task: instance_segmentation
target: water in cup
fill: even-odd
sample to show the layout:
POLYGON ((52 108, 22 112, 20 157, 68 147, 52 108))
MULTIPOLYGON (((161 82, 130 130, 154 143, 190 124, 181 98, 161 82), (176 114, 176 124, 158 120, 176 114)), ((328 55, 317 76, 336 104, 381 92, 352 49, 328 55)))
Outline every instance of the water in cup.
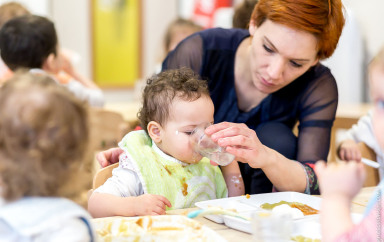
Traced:
POLYGON ((259 211, 252 214, 252 219, 251 223, 252 225, 253 241, 262 242, 260 241, 269 242, 286 242, 291 241, 290 236, 293 230, 293 221, 291 216, 286 214, 283 215, 279 214, 274 214, 269 211, 259 211))
POLYGON ((196 152, 222 166, 225 166, 229 164, 234 160, 235 156, 231 154, 226 152, 224 148, 220 146, 216 143, 204 132, 205 128, 211 124, 202 124, 195 128, 190 136, 190 141, 194 148, 195 152, 196 152))

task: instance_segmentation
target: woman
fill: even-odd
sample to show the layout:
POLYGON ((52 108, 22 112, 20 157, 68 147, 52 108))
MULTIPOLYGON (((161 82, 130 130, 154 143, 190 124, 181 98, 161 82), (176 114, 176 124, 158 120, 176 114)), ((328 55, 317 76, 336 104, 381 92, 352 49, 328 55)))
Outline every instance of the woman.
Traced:
MULTIPOLYGON (((233 29, 210 29, 197 33, 182 41, 168 56, 163 63, 163 70, 186 66, 193 69, 209 82, 210 93, 215 106, 215 124, 205 130, 209 135, 229 152, 235 155, 237 160, 246 164, 240 164, 245 186, 245 192, 249 194, 271 192, 273 187, 281 191, 294 191, 319 194, 317 179, 313 171, 313 164, 318 160, 326 160, 329 148, 331 128, 335 117, 338 99, 336 82, 329 70, 318 62, 332 55, 344 26, 344 17, 342 11, 342 4, 340 0, 260 0, 255 7, 250 21, 249 30, 233 29), (298 121, 299 129, 298 138, 293 134, 292 129, 298 121)), ((99 155, 100 164, 107 163, 108 158, 117 154, 118 150, 110 150, 99 155)))

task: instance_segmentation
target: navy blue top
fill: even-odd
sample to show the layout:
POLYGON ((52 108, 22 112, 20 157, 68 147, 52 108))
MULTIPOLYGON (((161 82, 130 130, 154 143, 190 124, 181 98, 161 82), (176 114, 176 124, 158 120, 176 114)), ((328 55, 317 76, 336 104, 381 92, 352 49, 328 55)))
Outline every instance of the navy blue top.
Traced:
POLYGON ((278 121, 292 128, 299 122, 298 146, 296 159, 304 165, 309 176, 311 193, 318 193, 318 185, 312 168, 314 163, 319 160, 326 160, 329 149, 331 129, 335 116, 338 100, 338 95, 336 82, 329 69, 319 63, 288 85, 264 98, 261 103, 246 113, 238 108, 234 76, 235 57, 237 49, 241 42, 250 35, 248 30, 238 29, 225 29, 217 28, 202 31, 192 35, 181 42, 174 51, 169 54, 163 63, 162 69, 173 69, 185 66, 191 68, 208 81, 210 93, 215 107, 214 119, 216 123, 227 121, 237 123, 244 123, 250 128, 255 130, 261 123, 272 121, 278 121))

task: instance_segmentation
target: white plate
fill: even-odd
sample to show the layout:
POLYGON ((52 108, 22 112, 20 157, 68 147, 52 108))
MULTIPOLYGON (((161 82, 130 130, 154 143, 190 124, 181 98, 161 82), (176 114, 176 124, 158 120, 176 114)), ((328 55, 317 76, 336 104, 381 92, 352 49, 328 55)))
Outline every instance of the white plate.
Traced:
POLYGON ((185 216, 177 215, 163 215, 159 216, 129 217, 113 217, 93 219, 92 223, 97 235, 97 241, 101 242, 106 241, 110 242, 117 241, 170 241, 170 240, 175 241, 214 241, 225 242, 226 240, 213 230, 195 220, 190 219, 185 216))
MULTIPOLYGON (((293 230, 292 237, 301 235, 302 236, 313 239, 321 239, 321 226, 319 217, 315 217, 312 219, 306 219, 294 221, 294 225, 293 230)), ((357 223, 361 221, 363 216, 364 215, 360 214, 352 213, 351 215, 353 223, 357 223)))
MULTIPOLYGON (((212 206, 216 207, 220 207, 226 209, 234 209, 242 215, 247 217, 251 217, 251 214, 256 211, 261 210, 260 205, 267 203, 276 203, 282 201, 293 202, 297 202, 305 204, 315 209, 320 209, 321 198, 308 195, 302 193, 292 192, 276 192, 274 193, 257 194, 249 196, 249 198, 243 196, 220 199, 197 202, 195 205, 200 208, 207 208, 212 206)), ((251 222, 236 217, 224 215, 206 215, 205 217, 215 222, 220 223, 225 223, 225 225, 234 229, 249 233, 251 233, 251 222)))

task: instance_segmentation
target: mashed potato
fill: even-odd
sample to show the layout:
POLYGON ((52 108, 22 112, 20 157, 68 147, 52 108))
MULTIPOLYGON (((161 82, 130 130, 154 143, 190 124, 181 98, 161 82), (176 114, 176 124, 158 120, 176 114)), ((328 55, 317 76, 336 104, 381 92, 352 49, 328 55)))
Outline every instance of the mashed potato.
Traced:
POLYGON ((278 215, 283 215, 287 214, 291 215, 293 219, 301 218, 304 217, 303 211, 302 213, 299 209, 295 208, 293 208, 286 204, 282 204, 282 205, 277 206, 272 209, 272 213, 278 215))

